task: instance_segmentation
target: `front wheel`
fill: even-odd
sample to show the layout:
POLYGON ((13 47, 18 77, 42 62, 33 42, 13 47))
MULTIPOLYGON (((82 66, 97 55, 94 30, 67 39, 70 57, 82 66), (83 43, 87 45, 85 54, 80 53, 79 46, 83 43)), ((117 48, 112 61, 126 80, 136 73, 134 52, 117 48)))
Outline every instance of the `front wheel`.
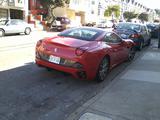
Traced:
POLYGON ((148 47, 151 43, 151 39, 149 39, 147 43, 147 45, 148 47))
POLYGON ((138 48, 139 51, 141 51, 144 45, 144 44, 143 40, 141 43, 140 41, 140 44, 138 48))
POLYGON ((30 28, 26 28, 24 33, 27 35, 29 35, 31 31, 31 29, 30 28))
POLYGON ((98 69, 96 79, 99 83, 100 82, 104 81, 108 73, 109 69, 109 59, 106 57, 104 57, 101 62, 98 69))
POLYGON ((128 57, 128 61, 132 61, 134 59, 136 52, 135 48, 133 47, 129 49, 128 57))
POLYGON ((2 37, 6 34, 5 33, 3 29, 0 29, 0 37, 2 37))

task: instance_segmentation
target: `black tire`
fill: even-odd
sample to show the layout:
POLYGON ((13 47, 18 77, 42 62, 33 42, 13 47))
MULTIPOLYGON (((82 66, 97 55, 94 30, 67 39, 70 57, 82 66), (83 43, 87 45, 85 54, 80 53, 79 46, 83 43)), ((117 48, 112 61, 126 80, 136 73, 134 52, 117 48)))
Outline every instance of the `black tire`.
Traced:
POLYGON ((149 46, 151 42, 151 39, 149 39, 146 45, 147 46, 149 46))
POLYGON ((48 71, 52 71, 52 68, 46 67, 47 72, 48 71))
POLYGON ((141 44, 138 46, 138 50, 141 51, 143 47, 144 43, 143 41, 139 43, 141 44))
POLYGON ((6 34, 5 33, 3 29, 0 29, 0 37, 2 37, 6 34))
POLYGON ((29 35, 31 31, 31 29, 30 28, 26 28, 24 33, 26 34, 24 35, 29 35))
POLYGON ((104 57, 101 62, 98 69, 96 77, 96 81, 99 82, 100 82, 104 81, 109 71, 109 59, 106 57, 104 57))
POLYGON ((135 56, 136 52, 135 47, 133 47, 129 49, 129 52, 127 61, 129 62, 133 60, 135 56))

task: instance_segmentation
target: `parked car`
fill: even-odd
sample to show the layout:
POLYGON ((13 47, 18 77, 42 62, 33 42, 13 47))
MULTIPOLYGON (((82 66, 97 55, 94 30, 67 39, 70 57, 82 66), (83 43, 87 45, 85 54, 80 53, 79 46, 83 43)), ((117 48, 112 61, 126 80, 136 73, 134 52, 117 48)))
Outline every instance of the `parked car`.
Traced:
POLYGON ((65 17, 57 17, 55 21, 51 27, 51 29, 58 31, 61 31, 67 29, 69 26, 70 28, 71 20, 69 18, 65 17))
POLYGON ((151 37, 156 38, 158 38, 158 35, 159 25, 153 24, 148 24, 146 25, 149 30, 150 30, 151 36, 151 37))
POLYGON ((116 32, 119 35, 124 39, 132 39, 136 44, 135 48, 136 47, 139 50, 141 50, 146 44, 147 46, 150 45, 151 37, 150 33, 145 25, 143 24, 133 23, 127 22, 125 23, 121 23, 117 24, 116 28, 112 31, 116 32))
POLYGON ((66 30, 51 38, 48 38, 41 40, 38 41, 36 47, 36 56, 35 60, 37 65, 48 69, 53 69, 65 72, 71 74, 77 78, 82 79, 86 79, 90 80, 95 79, 98 81, 103 81, 106 77, 108 72, 115 66, 127 60, 130 61, 134 58, 135 54, 134 46, 134 42, 131 40, 124 40, 117 35, 116 33, 112 32, 106 32, 105 30, 96 28, 85 27, 82 27, 78 28, 74 28, 66 30))
POLYGON ((12 19, 10 20, 1 20, 0 23, 0 36, 3 36, 7 34, 23 33, 26 33, 24 34, 29 35, 32 30, 32 26, 26 22, 22 20, 18 19, 12 19))
POLYGON ((96 24, 96 27, 101 28, 112 28, 113 26, 113 22, 108 20, 102 20, 96 24))

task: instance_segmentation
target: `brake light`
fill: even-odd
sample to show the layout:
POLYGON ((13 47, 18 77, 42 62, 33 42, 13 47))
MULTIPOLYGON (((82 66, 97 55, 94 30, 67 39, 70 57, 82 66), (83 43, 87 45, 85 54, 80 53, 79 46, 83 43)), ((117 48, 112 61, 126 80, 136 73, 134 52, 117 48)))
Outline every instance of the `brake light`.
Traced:
POLYGON ((42 40, 39 40, 36 45, 38 47, 42 44, 42 40))
POLYGON ((78 56, 80 56, 86 51, 79 48, 77 48, 75 52, 75 54, 78 56))
POLYGON ((133 34, 132 33, 131 38, 139 38, 141 36, 138 34, 133 34))

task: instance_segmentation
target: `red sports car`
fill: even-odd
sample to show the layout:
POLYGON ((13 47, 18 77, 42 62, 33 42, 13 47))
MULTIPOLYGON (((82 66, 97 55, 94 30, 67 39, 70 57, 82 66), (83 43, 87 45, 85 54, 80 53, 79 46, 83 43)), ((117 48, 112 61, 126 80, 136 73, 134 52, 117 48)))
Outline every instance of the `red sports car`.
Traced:
POLYGON ((36 47, 36 58, 35 60, 37 65, 49 69, 53 69, 71 74, 77 78, 90 80, 95 79, 98 81, 103 81, 106 77, 110 69, 126 60, 127 60, 131 61, 134 57, 135 55, 134 44, 132 40, 124 40, 119 37, 116 33, 112 32, 106 32, 106 31, 102 29, 85 27, 81 27, 79 28, 75 28, 66 30, 51 38, 48 38, 41 40, 38 41, 36 47))

